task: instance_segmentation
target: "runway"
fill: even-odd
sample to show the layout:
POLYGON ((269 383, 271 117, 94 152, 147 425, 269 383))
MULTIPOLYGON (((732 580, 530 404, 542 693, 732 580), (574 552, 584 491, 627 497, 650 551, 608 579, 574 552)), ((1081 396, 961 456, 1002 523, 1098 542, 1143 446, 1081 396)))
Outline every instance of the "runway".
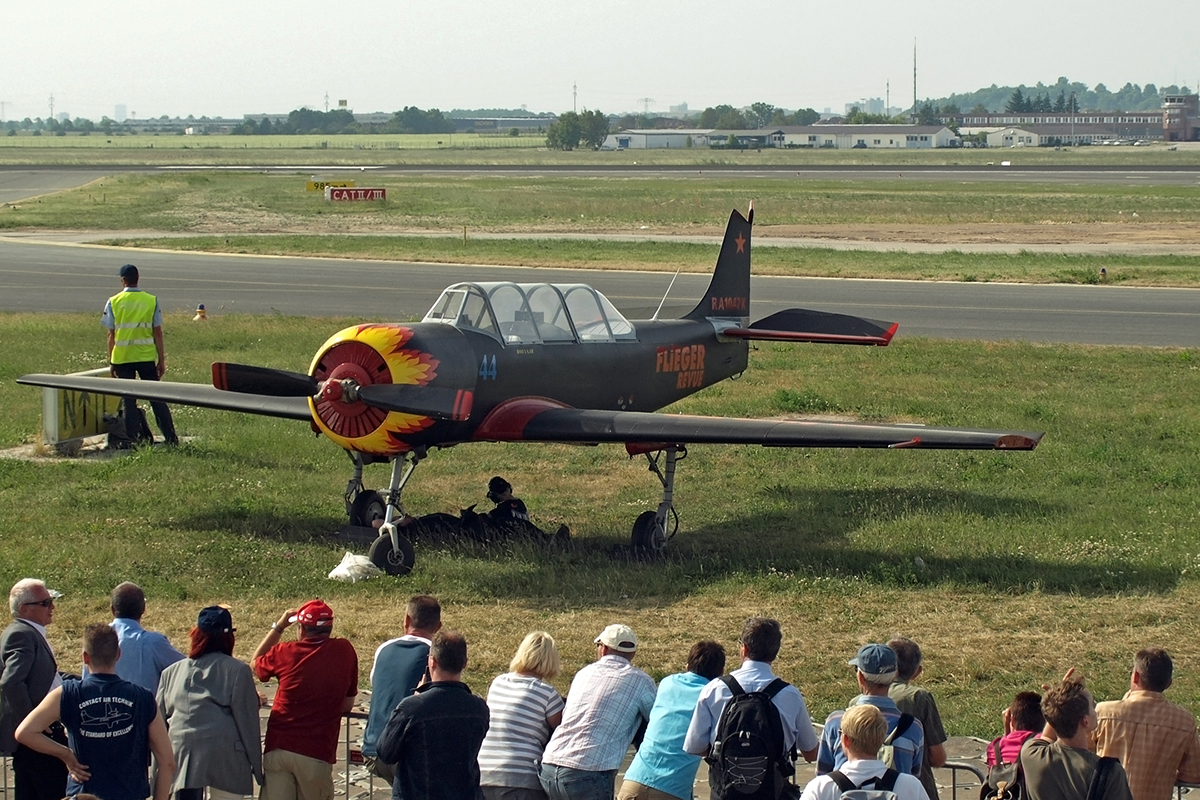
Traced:
MULTIPOLYGON (((66 244, 41 244, 0 237, 0 311, 100 311, 104 300, 120 288, 115 273, 122 262, 133 261, 142 268, 143 288, 156 294, 167 312, 189 311, 204 302, 214 319, 227 313, 341 316, 372 320, 402 321, 420 318, 446 285, 460 281, 577 282, 593 284, 630 317, 648 316, 663 298, 672 277, 666 273, 571 270, 280 257, 260 257, 118 249, 66 244)), ((1112 345, 1200 347, 1200 290, 1094 286, 961 283, 768 277, 753 279, 751 312, 754 319, 790 307, 810 308, 900 322, 900 335, 996 341, 1001 340, 1112 345)), ((663 316, 689 309, 707 286, 708 275, 682 274, 671 290, 663 316)))

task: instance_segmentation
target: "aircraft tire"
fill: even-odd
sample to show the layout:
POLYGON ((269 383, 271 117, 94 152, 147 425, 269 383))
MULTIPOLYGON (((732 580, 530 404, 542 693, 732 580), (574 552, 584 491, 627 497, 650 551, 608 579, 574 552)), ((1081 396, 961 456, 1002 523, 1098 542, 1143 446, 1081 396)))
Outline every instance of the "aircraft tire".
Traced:
POLYGON ((371 545, 368 552, 369 559, 387 574, 395 576, 403 576, 410 573, 415 562, 415 556, 411 543, 402 536, 398 537, 400 548, 399 552, 394 549, 391 536, 386 534, 378 537, 371 545))
POLYGON ((372 521, 385 519, 386 514, 386 504, 381 494, 376 491, 360 491, 352 503, 349 515, 349 521, 351 525, 363 527, 372 527, 372 521))
POLYGON ((638 516, 632 528, 631 546, 634 551, 644 553, 656 553, 655 543, 656 511, 648 510, 638 516))

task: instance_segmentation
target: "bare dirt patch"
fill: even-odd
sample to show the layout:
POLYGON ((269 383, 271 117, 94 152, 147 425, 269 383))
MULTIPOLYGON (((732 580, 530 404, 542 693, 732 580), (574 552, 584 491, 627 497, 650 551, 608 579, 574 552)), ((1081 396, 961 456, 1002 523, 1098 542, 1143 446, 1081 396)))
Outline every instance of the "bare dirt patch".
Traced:
POLYGON ((858 224, 757 226, 755 233, 758 237, 775 238, 798 238, 897 243, 966 244, 996 243, 1001 244, 1194 244, 1200 241, 1200 223, 1065 223, 1049 221, 1035 224, 989 223, 938 225, 866 225, 858 224))
MULTIPOLYGON (((1143 223, 1131 222, 1071 223, 1048 221, 1037 223, 973 223, 933 225, 863 224, 828 224, 758 225, 755 232, 759 238, 793 238, 848 243, 859 241, 873 243, 1053 245, 1088 244, 1160 245, 1200 243, 1200 222, 1166 223, 1143 223)), ((368 235, 457 234, 462 228, 416 226, 367 215, 340 216, 317 219, 300 215, 262 211, 227 211, 191 209, 185 216, 193 235, 224 235, 234 231, 241 233, 368 235)), ((471 233, 530 235, 580 235, 721 236, 723 228, 716 226, 655 226, 651 229, 554 225, 541 223, 530 225, 469 227, 471 233)))

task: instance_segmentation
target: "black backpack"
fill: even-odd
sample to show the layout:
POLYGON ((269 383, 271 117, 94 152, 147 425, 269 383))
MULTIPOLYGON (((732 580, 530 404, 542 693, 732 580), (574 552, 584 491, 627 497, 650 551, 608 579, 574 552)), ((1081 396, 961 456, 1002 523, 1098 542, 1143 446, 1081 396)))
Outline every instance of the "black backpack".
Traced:
POLYGON ((775 800, 794 770, 784 743, 782 721, 772 698, 789 685, 778 677, 760 691, 746 692, 733 676, 724 676, 719 679, 729 687, 732 696, 721 712, 708 761, 710 765, 710 786, 714 797, 723 800, 775 800))
POLYGON ((131 424, 124 414, 125 408, 123 404, 115 415, 104 414, 103 419, 107 427, 107 448, 117 450, 127 450, 143 442, 153 443, 153 435, 143 410, 135 405, 135 417, 131 424))
POLYGON ((1015 763, 1007 764, 1002 761, 999 739, 993 743, 994 765, 988 768, 987 776, 980 789, 980 800, 1025 800, 1027 795, 1019 757, 1015 763))

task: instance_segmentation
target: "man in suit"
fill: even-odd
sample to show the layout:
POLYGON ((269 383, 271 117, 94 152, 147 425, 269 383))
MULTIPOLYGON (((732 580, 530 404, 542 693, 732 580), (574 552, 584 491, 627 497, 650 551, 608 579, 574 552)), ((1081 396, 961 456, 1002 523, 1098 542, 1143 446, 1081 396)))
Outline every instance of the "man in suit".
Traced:
MULTIPOLYGON (((52 622, 55 598, 61 594, 47 588, 41 580, 26 578, 16 583, 10 591, 9 604, 14 621, 0 635, 0 751, 13 755, 15 800, 58 800, 66 794, 67 767, 61 760, 16 743, 15 728, 43 699, 50 691, 62 684, 52 648, 46 637, 46 627, 52 622)), ((66 744, 66 735, 60 724, 47 729, 47 735, 62 744, 66 744)))

